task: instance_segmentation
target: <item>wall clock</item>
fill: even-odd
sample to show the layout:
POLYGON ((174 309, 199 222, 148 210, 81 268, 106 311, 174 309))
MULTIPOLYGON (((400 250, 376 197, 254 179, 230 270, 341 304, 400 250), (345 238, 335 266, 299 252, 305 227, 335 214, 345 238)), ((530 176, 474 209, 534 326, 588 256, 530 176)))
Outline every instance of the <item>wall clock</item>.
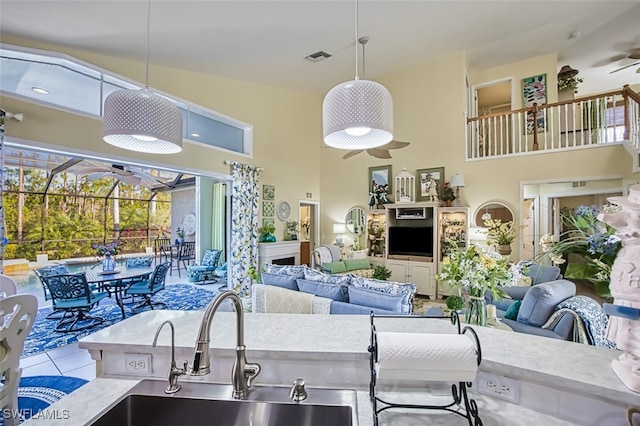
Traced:
POLYGON ((186 236, 191 236, 195 234, 196 230, 196 218, 195 214, 191 213, 189 213, 183 217, 182 224, 182 226, 186 236))
POLYGON ((291 213, 291 208, 288 202, 284 201, 282 201, 278 204, 277 209, 277 216, 279 220, 284 221, 288 219, 291 213))

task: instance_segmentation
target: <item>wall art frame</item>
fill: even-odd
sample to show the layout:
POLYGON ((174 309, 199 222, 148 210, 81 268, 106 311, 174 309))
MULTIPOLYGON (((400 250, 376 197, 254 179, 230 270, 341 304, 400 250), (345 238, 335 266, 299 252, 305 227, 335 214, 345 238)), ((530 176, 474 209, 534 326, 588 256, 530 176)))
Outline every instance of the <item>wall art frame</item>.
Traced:
MULTIPOLYGON (((541 106, 547 103, 547 92, 546 74, 542 74, 525 78, 522 79, 523 106, 528 108, 534 105, 541 106)), ((546 129, 546 122, 543 110, 536 112, 535 117, 533 112, 527 112, 525 120, 525 130, 526 134, 534 134, 534 128, 538 132, 544 132, 546 129)))
POLYGON ((430 189, 432 184, 431 179, 435 180, 435 186, 438 200, 436 201, 442 200, 443 190, 445 180, 444 167, 421 169, 416 170, 416 201, 432 201, 430 189))
POLYGON ((374 193, 378 190, 380 186, 386 186, 387 200, 393 192, 392 169, 392 165, 386 165, 384 166, 379 166, 369 167, 368 179, 369 183, 369 193, 374 193))

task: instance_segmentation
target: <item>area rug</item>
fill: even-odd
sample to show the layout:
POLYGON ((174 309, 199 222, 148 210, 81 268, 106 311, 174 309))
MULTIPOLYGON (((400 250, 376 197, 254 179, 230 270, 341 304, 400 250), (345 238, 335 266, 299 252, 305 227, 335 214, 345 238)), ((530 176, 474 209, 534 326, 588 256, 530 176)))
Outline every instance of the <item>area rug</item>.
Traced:
POLYGON ((0 421, 0 425, 3 424, 3 418, 10 416, 19 417, 25 420, 32 418, 57 419, 72 418, 72 413, 62 411, 58 412, 48 411, 47 407, 87 383, 87 380, 75 377, 59 376, 35 376, 21 378, 18 389, 18 412, 10 412, 4 409, 0 421))
POLYGON ((414 297, 412 304, 413 304, 413 314, 424 314, 428 308, 433 307, 446 308, 446 302, 441 299, 437 299, 433 300, 422 296, 414 297))
MULTIPOLYGON (((121 310, 113 298, 105 298, 89 313, 93 316, 101 317, 105 319, 103 323, 90 329, 77 332, 61 333, 54 330, 58 320, 51 320, 44 318, 52 312, 51 306, 39 309, 32 329, 25 342, 21 357, 25 357, 48 351, 64 345, 75 343, 81 338, 118 322, 122 320, 121 310)), ((185 311, 203 309, 212 300, 216 293, 187 284, 174 284, 169 286, 152 298, 154 301, 166 303, 168 310, 181 310, 185 311)), ((129 308, 125 307, 127 317, 134 315, 129 308)))

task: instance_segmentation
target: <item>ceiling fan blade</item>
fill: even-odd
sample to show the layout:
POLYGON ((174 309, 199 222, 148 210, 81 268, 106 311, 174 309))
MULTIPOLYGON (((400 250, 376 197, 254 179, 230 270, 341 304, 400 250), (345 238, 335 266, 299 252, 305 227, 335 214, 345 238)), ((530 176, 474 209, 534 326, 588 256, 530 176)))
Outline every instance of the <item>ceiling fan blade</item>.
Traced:
POLYGON ((628 58, 635 60, 640 60, 640 52, 636 53, 633 53, 628 56, 628 58))
POLYGON ((368 148, 367 153, 377 158, 384 159, 388 159, 392 158, 392 157, 388 149, 374 148, 373 149, 369 149, 368 148))
POLYGON ((352 150, 347 153, 341 158, 346 159, 347 159, 352 157, 364 151, 362 150, 352 150))
POLYGON ((113 174, 110 172, 97 172, 87 175, 87 179, 90 181, 93 181, 98 180, 104 177, 113 177, 113 174))
POLYGON ((111 166, 110 168, 112 171, 114 173, 121 176, 131 176, 134 174, 133 173, 129 171, 119 167, 111 166))
POLYGON ((130 185, 135 186, 141 185, 142 181, 143 180, 139 177, 131 175, 125 175, 121 176, 113 176, 116 178, 130 185))
POLYGON ((640 64, 640 61, 633 63, 619 68, 610 72, 609 74, 612 74, 623 70, 640 64))
POLYGON ((411 143, 407 142, 403 142, 399 141, 393 140, 384 147, 387 149, 398 149, 403 148, 409 145, 411 143))

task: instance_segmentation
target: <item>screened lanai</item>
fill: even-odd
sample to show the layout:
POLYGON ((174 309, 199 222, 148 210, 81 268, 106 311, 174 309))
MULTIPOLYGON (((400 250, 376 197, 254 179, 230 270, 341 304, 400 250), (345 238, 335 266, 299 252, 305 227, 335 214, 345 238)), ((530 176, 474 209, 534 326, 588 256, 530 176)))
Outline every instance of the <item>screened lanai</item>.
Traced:
POLYGON ((120 240, 123 253, 145 252, 157 237, 171 237, 171 203, 172 191, 195 186, 195 176, 183 173, 107 162, 50 152, 19 148, 5 145, 3 149, 4 177, 2 184, 2 194, 4 202, 7 243, 5 247, 4 259, 24 259, 35 261, 38 254, 47 254, 49 259, 69 259, 95 256, 95 250, 91 247, 92 243, 105 243, 115 240, 120 240))

